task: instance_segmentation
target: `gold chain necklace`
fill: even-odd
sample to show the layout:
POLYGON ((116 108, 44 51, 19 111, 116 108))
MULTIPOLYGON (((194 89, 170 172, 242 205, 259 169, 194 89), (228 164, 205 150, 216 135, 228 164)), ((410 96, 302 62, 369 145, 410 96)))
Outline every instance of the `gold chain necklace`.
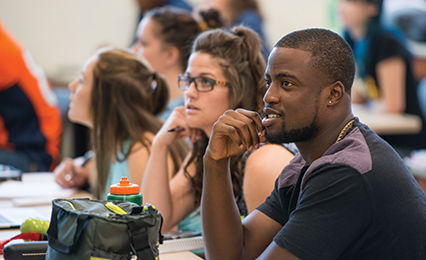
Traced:
POLYGON ((340 141, 343 137, 346 132, 351 126, 355 118, 353 119, 346 124, 339 134, 339 135, 336 141, 334 142, 336 143, 340 141))

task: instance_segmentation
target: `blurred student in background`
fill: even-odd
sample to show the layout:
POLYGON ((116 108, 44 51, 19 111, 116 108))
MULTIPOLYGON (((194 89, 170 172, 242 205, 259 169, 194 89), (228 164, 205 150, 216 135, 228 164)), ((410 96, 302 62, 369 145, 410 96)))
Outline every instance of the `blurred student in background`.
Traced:
POLYGON ((183 91, 179 89, 177 80, 179 75, 185 72, 190 52, 191 44, 196 37, 202 30, 196 20, 192 17, 190 13, 182 9, 167 7, 161 7, 148 11, 140 22, 137 32, 137 40, 132 47, 133 50, 146 58, 156 72, 162 75, 166 79, 169 89, 170 94, 167 108, 163 113, 159 115, 159 118, 165 121, 176 106, 183 106, 183 91))
MULTIPOLYGON (((185 106, 176 108, 155 137, 152 146, 152 150, 142 183, 141 189, 145 202, 153 204, 162 212, 164 220, 163 227, 164 233, 177 224, 180 230, 201 231, 201 221, 199 213, 203 175, 203 158, 213 126, 220 116, 228 109, 243 108, 254 110, 260 112, 263 108, 262 96, 265 91, 265 84, 263 77, 265 62, 260 50, 260 40, 254 31, 245 27, 237 27, 231 30, 223 29, 210 30, 199 35, 193 44, 192 51, 185 73, 179 77, 179 87, 185 91, 185 106), (168 165, 164 163, 168 149, 176 141, 190 136, 193 143, 193 147, 175 177, 170 179, 168 173, 168 165)), ((293 154, 282 146, 274 145, 266 145, 251 155, 257 154, 258 158, 268 158, 257 163, 257 175, 262 177, 262 183, 246 183, 246 178, 241 169, 242 156, 233 157, 231 161, 233 194, 243 202, 244 198, 259 198, 263 201, 270 193, 273 188, 275 180, 282 168, 293 158, 293 154)), ((248 208, 255 208, 257 201, 245 200, 248 208)), ((256 165, 247 163, 246 169, 256 165)))
MULTIPOLYGON (((370 107, 372 111, 377 111, 389 113, 408 113, 418 115, 423 119, 423 115, 418 101, 417 90, 418 82, 412 73, 411 56, 403 44, 399 41, 397 36, 386 30, 381 24, 382 0, 340 0, 338 6, 342 22, 345 29, 344 36, 354 52, 359 80, 352 90, 352 103, 362 103, 370 107)), ((424 127, 420 134, 412 135, 383 135, 382 137, 387 141, 403 156, 407 155, 411 150, 426 147, 426 127, 424 127)))
MULTIPOLYGON (((390 14, 391 20, 393 23, 400 27, 405 36, 406 36, 409 49, 413 55, 413 68, 414 74, 420 81, 418 88, 418 96, 423 115, 426 115, 426 1, 414 1, 409 3, 411 4, 404 3, 404 8, 399 9, 390 14)), ((424 192, 426 192, 426 149, 420 149, 412 152, 409 157, 404 158, 404 161, 418 181, 424 192)))
MULTIPOLYGON (((175 107, 183 105, 183 91, 178 87, 177 80, 179 75, 185 72, 192 42, 201 31, 198 24, 189 13, 182 9, 167 7, 155 8, 147 13, 145 17, 140 23, 137 34, 137 40, 132 48, 137 54, 148 61, 153 70, 165 79, 168 93, 165 110, 160 110, 154 115, 158 118, 165 121, 175 107)), ((60 168, 56 170, 59 176, 69 172, 69 168, 65 169, 62 164, 60 168)), ((78 170, 85 172, 89 171, 90 164, 82 166, 75 166, 78 170)), ((67 158, 64 162, 68 165, 73 165, 71 159, 67 158)), ((63 185, 69 185, 66 181, 63 185)))
POLYGON ((417 0, 417 4, 411 6, 406 3, 405 8, 397 10, 390 14, 391 18, 389 19, 394 24, 399 27, 406 37, 408 48, 413 56, 413 73, 418 80, 420 81, 418 90, 418 94, 420 105, 422 108, 423 115, 426 115, 426 1, 418 2, 417 0))
POLYGON ((60 116, 60 110, 50 84, 43 70, 35 61, 32 56, 7 30, 0 19, 0 144, 0 164, 11 165, 25 172, 32 171, 48 171, 58 164, 60 157, 60 143, 62 131, 62 124, 60 116))
POLYGON ((155 8, 161 7, 168 6, 179 8, 186 10, 189 12, 193 11, 192 10, 192 6, 184 0, 135 0, 136 6, 137 4, 139 14, 138 17, 138 24, 144 17, 147 12, 155 8))
MULTIPOLYGON (((148 62, 128 51, 120 49, 105 48, 100 50, 85 63, 81 77, 69 84, 72 93, 70 99, 71 101, 68 116, 71 121, 86 125, 91 129, 91 135, 95 157, 88 166, 82 168, 75 165, 73 160, 69 158, 65 159, 55 171, 56 182, 64 187, 82 187, 89 183, 96 198, 105 200, 110 185, 118 183, 122 176, 127 176, 132 183, 140 183, 151 151, 152 140, 162 124, 155 116, 165 108, 168 100, 168 91, 166 81, 151 69, 148 62)), ((186 153, 185 142, 176 142, 165 155, 165 164, 169 165, 167 175, 171 177, 176 173, 186 153)))
POLYGON ((262 53, 266 61, 269 54, 270 48, 264 32, 263 24, 263 20, 259 6, 257 0, 206 0, 207 6, 213 9, 218 10, 221 16, 224 20, 225 24, 228 28, 231 28, 238 25, 243 25, 252 29, 258 34, 261 40, 262 44, 262 53))

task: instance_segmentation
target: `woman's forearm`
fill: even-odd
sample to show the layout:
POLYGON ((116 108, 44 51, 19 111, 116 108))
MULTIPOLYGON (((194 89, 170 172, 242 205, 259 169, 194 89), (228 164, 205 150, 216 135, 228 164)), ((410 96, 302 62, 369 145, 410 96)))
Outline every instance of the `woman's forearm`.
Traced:
POLYGON ((154 205, 158 210, 162 212, 163 218, 163 230, 167 231, 173 212, 173 208, 170 189, 168 171, 167 158, 168 160, 169 147, 164 145, 157 145, 154 143, 152 147, 151 152, 141 185, 141 191, 144 203, 148 203, 154 205))

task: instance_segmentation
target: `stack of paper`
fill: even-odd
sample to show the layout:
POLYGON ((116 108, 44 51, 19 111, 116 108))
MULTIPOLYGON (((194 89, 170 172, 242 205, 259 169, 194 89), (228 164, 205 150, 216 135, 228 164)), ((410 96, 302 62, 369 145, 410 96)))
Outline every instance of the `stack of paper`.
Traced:
POLYGON ((50 204, 53 199, 58 198, 68 198, 74 195, 78 191, 75 189, 64 189, 55 182, 53 173, 25 173, 22 177, 22 181, 8 181, 0 183, 0 199, 12 199, 15 206, 25 206, 46 205, 50 204))
POLYGON ((159 246, 159 252, 161 253, 165 253, 182 251, 195 250, 204 249, 203 237, 201 236, 197 236, 199 237, 181 238, 179 239, 165 240, 162 245, 159 246))

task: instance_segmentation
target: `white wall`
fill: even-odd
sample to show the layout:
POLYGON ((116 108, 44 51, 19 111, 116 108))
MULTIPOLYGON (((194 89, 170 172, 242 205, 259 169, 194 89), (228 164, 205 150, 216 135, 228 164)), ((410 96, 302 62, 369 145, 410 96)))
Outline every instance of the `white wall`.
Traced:
MULTIPOLYGON (((63 83, 67 82, 77 76, 84 62, 100 45, 109 44, 125 47, 131 43, 137 22, 137 9, 133 0, 0 0, 0 18, 15 37, 27 47, 52 80, 63 83)), ((328 20, 328 0, 301 0, 295 1, 285 0, 259 0, 265 20, 265 31, 271 46, 284 35, 294 30, 311 27, 326 27, 328 20)), ((187 0, 195 6, 201 4, 204 0, 187 0)))
POLYGON ((281 37, 290 32, 297 30, 314 27, 327 27, 328 18, 327 17, 328 5, 327 7, 328 0, 300 0, 294 1, 286 0, 288 1, 276 0, 259 0, 265 21, 265 31, 268 37, 270 44, 274 45, 281 37))
POLYGON ((32 54, 38 62, 45 70, 48 76, 55 81, 67 82, 77 76, 85 60, 91 56, 99 46, 106 44, 125 47, 131 43, 133 35, 137 22, 137 9, 134 5, 134 0, 0 0, 0 18, 6 27, 32 54))

